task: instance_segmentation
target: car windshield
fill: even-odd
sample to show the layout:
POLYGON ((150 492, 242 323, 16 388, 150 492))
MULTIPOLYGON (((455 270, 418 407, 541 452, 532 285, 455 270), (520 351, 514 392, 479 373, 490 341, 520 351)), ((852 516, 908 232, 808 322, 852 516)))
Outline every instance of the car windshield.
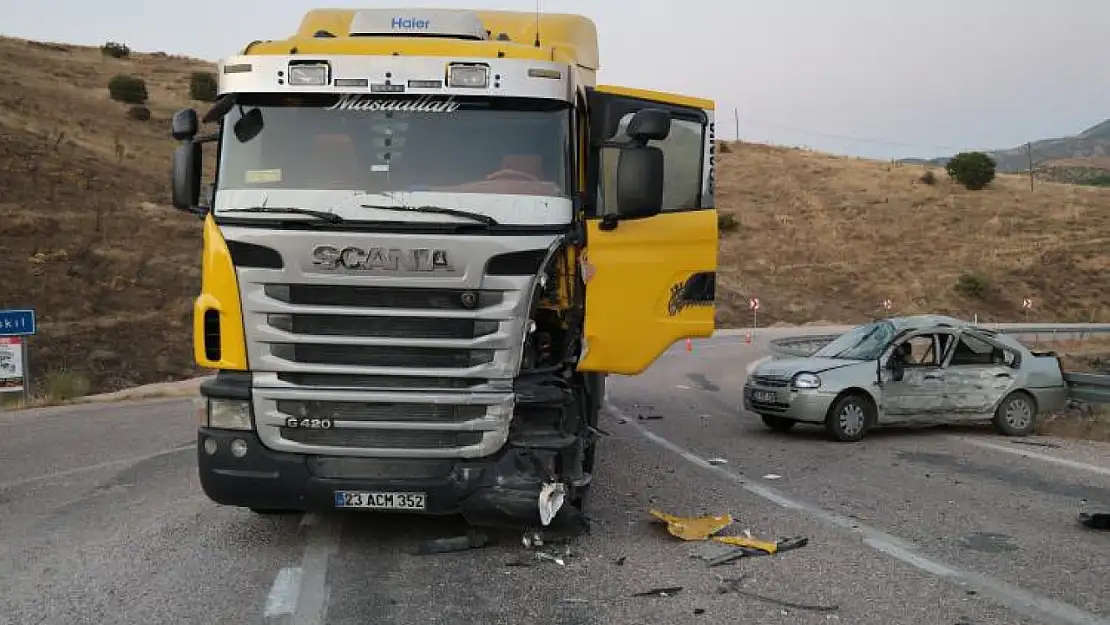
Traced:
POLYGON ((895 332, 894 325, 887 321, 880 321, 859 326, 840 336, 813 354, 813 357, 831 358, 857 360, 870 360, 878 358, 884 348, 894 336, 895 332))
MULTIPOLYGON (((292 96, 255 94, 240 96, 224 119, 216 193, 251 191, 351 191, 373 194, 400 192, 478 193, 569 198, 570 176, 570 112, 566 102, 512 98, 467 98, 310 94, 292 96)), ((227 203, 217 200, 217 211, 227 203)))

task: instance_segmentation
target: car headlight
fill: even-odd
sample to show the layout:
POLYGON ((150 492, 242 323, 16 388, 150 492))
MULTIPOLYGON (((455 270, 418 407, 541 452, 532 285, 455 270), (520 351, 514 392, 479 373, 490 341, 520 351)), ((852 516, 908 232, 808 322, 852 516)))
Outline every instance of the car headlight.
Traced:
POLYGON ((249 401, 241 400, 215 399, 208 399, 208 427, 220 429, 241 430, 252 430, 251 405, 249 401))
POLYGON ((813 374, 807 373, 801 373, 794 377, 793 382, 793 387, 800 389, 815 389, 820 387, 821 381, 819 377, 813 374))

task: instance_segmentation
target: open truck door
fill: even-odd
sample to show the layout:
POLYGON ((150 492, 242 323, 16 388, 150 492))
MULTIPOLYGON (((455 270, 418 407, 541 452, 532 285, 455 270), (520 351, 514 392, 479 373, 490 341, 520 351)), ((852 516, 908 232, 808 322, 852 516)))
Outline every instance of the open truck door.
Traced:
POLYGON ((588 89, 589 138, 586 192, 597 195, 586 221, 586 247, 581 269, 586 285, 585 312, 585 350, 578 366, 579 370, 633 375, 641 372, 680 338, 710 337, 714 330, 718 227, 713 197, 715 166, 713 102, 678 95, 606 86, 588 89), (662 160, 662 175, 657 179, 630 180, 642 174, 643 158, 662 160), (644 202, 662 185, 662 203, 650 208, 644 202))

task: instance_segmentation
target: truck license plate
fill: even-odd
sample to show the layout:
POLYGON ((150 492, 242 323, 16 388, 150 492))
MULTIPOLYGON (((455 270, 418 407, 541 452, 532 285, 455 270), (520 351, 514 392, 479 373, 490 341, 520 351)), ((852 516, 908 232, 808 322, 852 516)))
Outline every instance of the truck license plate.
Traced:
POLYGON ((770 391, 764 391, 756 390, 752 392, 752 399, 759 402, 772 403, 776 402, 777 398, 777 393, 770 391))
POLYGON ((387 509, 402 510, 424 510, 426 506, 426 493, 398 492, 337 491, 335 491, 335 507, 341 508, 387 509))

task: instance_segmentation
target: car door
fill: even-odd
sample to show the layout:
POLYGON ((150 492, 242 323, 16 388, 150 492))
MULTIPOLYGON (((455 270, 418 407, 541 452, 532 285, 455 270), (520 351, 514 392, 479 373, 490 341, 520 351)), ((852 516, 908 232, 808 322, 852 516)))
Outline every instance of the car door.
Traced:
POLYGON ((715 291, 718 243, 717 216, 713 201, 714 155, 713 102, 679 95, 606 86, 588 90, 590 146, 587 168, 586 189, 594 195, 593 211, 586 216, 586 242, 581 267, 585 288, 584 353, 577 367, 581 370, 633 375, 643 371, 672 344, 685 337, 710 337, 715 329, 715 291), (617 149, 600 146, 605 140, 620 139, 625 125, 635 112, 645 108, 665 109, 671 115, 671 129, 666 139, 647 143, 664 151, 663 211, 647 218, 615 220, 615 181, 617 149))
POLYGON ((992 413, 997 403, 1013 389, 1017 380, 1017 373, 1009 363, 1016 362, 1014 352, 982 333, 967 329, 958 333, 954 349, 950 350, 944 369, 945 375, 951 386, 951 410, 955 416, 979 416, 992 413))
POLYGON ((947 332, 930 329, 908 333, 892 342, 884 354, 884 366, 882 370, 881 399, 884 416, 892 417, 896 420, 910 420, 922 417, 939 417, 947 413, 949 402, 949 384, 942 367, 947 348, 952 342, 947 332), (914 351, 911 360, 904 365, 902 379, 894 380, 893 373, 885 365, 903 345, 911 345, 914 351))

